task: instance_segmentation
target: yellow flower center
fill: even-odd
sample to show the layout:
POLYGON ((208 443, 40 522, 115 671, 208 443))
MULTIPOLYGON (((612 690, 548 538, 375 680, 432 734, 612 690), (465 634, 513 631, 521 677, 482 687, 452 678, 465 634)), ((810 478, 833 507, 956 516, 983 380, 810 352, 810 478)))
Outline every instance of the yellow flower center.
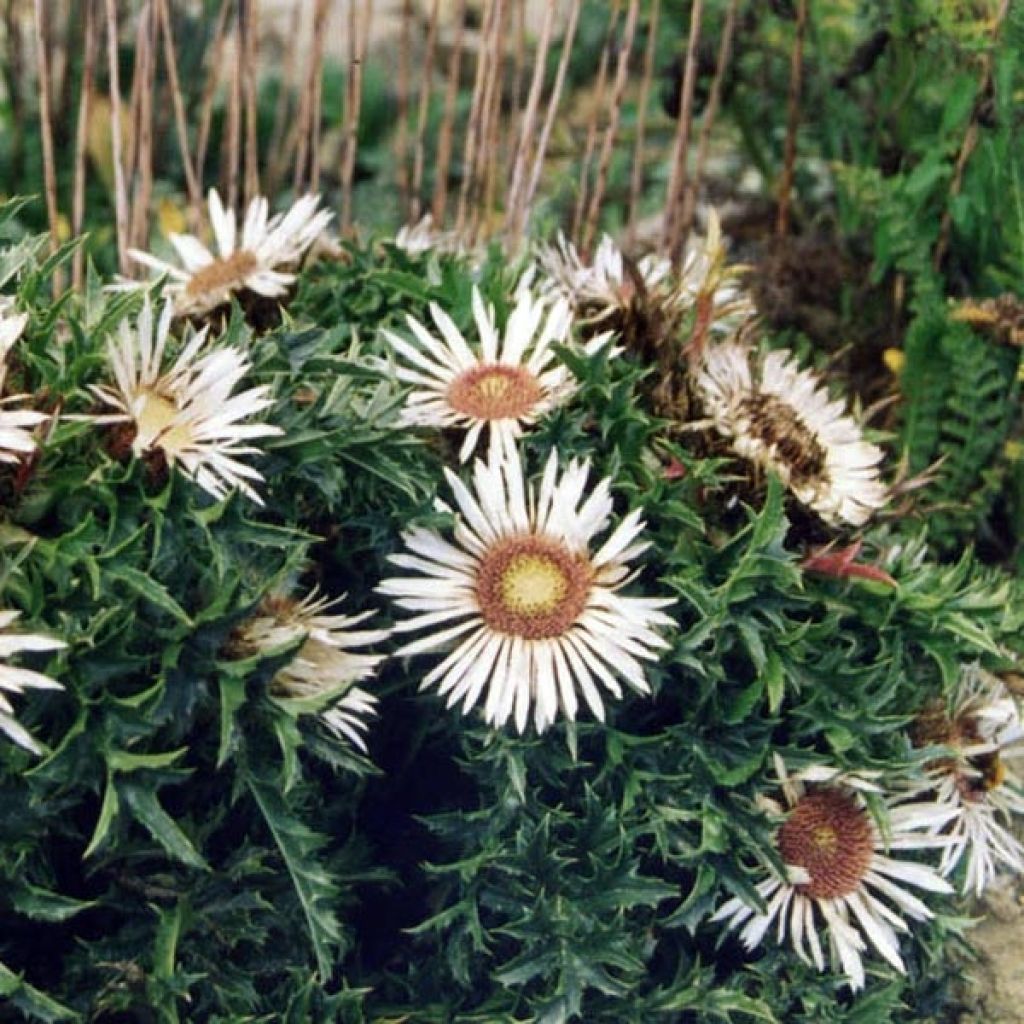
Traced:
POLYGON ((187 421, 183 421, 180 411, 174 402, 159 394, 147 393, 142 396, 135 418, 137 431, 133 446, 134 453, 139 456, 155 447, 161 448, 170 462, 187 447, 192 439, 187 421))
POLYGON ((542 389, 536 377, 524 367, 499 364, 485 364, 465 371, 456 377, 449 386, 446 396, 450 406, 458 412, 476 420, 519 419, 528 414, 542 397, 542 389))
POLYGON ((533 640, 560 636, 576 623, 585 608, 594 572, 586 556, 574 554, 561 542, 541 536, 528 535, 501 539, 483 555, 478 569, 476 592, 481 614, 488 626, 499 632, 533 640))
POLYGON ((208 265, 192 273, 185 287, 185 294, 188 299, 199 300, 217 297, 223 293, 235 291, 243 288, 249 276, 259 269, 259 261, 253 253, 241 249, 224 258, 217 259, 208 265))
POLYGON ((809 882, 799 884, 797 888, 813 899, 831 899, 848 895, 857 890, 870 867, 874 847, 873 832, 866 812, 847 794, 837 789, 828 788, 812 792, 799 800, 779 830, 778 847, 785 863, 803 868, 809 876, 809 882))

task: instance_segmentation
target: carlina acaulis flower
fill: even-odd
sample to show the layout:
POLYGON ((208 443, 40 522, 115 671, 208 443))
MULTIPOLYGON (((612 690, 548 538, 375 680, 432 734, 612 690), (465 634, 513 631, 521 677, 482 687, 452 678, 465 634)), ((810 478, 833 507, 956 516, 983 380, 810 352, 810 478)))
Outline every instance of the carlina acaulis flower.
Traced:
MULTIPOLYGON (((409 426, 462 429, 466 432, 459 453, 460 462, 469 460, 483 432, 487 431, 490 457, 512 452, 524 429, 569 398, 576 389, 576 380, 558 357, 552 346, 568 344, 572 317, 565 299, 549 303, 522 287, 501 336, 496 326, 493 312, 474 286, 471 305, 480 346, 472 348, 447 313, 434 303, 429 307, 439 338, 413 317, 406 318, 414 340, 407 340, 388 330, 383 333, 399 360, 395 373, 399 380, 413 385, 401 415, 401 422, 409 426)), ((591 355, 608 342, 609 334, 590 339, 583 351, 591 355)))
MULTIPOLYGON (((208 198, 209 218, 217 248, 216 254, 193 235, 172 233, 168 236, 182 264, 178 266, 135 248, 128 251, 135 261, 169 277, 165 292, 173 298, 175 311, 178 315, 201 316, 228 302, 233 295, 248 291, 267 298, 281 298, 295 281, 297 263, 327 226, 333 216, 330 211, 318 210, 320 197, 312 195, 301 196, 287 212, 269 217, 269 201, 263 197, 253 198, 249 204, 239 234, 234 211, 225 208, 216 189, 211 189, 208 198)), ((118 287, 139 287, 130 282, 118 287)))
POLYGON ((948 701, 941 700, 926 705, 910 732, 916 747, 939 746, 947 751, 925 766, 924 778, 907 790, 907 800, 928 799, 950 812, 946 821, 933 827, 933 832, 949 839, 938 869, 947 877, 963 866, 962 890, 980 896, 999 873, 1024 874, 1024 846, 1013 832, 1014 818, 1024 817, 1024 785, 1014 762, 1024 758, 1024 728, 1019 703, 1000 680, 975 664, 964 666, 956 686, 948 701))
POLYGON ((764 868, 767 877, 755 886, 766 906, 762 912, 737 897, 728 900, 713 916, 711 921, 724 921, 728 931, 741 926, 740 939, 749 950, 758 946, 774 923, 778 942, 789 941, 799 958, 823 971, 828 966, 845 974, 852 990, 865 986, 863 956, 870 946, 900 973, 906 971, 899 950, 899 935, 910 931, 903 916, 919 922, 933 917, 932 911, 906 887, 911 886, 939 894, 953 891, 933 867, 890 855, 890 851, 913 851, 945 845, 926 829, 944 824, 949 814, 929 801, 894 806, 885 798, 886 816, 884 835, 866 806, 863 793, 882 794, 875 782, 819 764, 791 776, 781 757, 775 755, 775 766, 785 802, 762 797, 763 804, 778 820, 774 846, 785 867, 785 876, 780 877, 765 859, 764 868), (828 956, 822 944, 822 931, 827 940, 828 956))
POLYGON ((5 663, 13 655, 28 652, 48 652, 63 649, 67 645, 62 641, 45 635, 13 632, 9 629, 22 614, 17 611, 3 609, 0 613, 0 732, 4 733, 15 743, 33 753, 41 753, 42 749, 33 737, 16 719, 8 694, 21 694, 27 689, 63 690, 62 684, 42 673, 5 663))
POLYGON ((232 637, 229 651, 238 658, 271 653, 291 645, 299 644, 291 660, 277 671, 270 683, 271 697, 283 703, 323 699, 329 702, 319 713, 321 720, 336 736, 345 738, 365 754, 367 748, 363 734, 369 729, 367 719, 375 713, 377 698, 354 684, 371 677, 385 655, 368 653, 363 648, 385 641, 390 630, 355 628, 376 613, 372 609, 350 616, 332 611, 346 596, 331 600, 314 590, 300 600, 283 594, 268 595, 261 603, 257 613, 238 627, 232 637))
POLYGON ((576 719, 580 694, 593 715, 604 720, 601 686, 618 699, 623 695, 619 677, 640 694, 651 692, 642 663, 654 661, 667 644, 657 629, 673 625, 662 609, 671 599, 621 595, 620 590, 635 574, 627 564, 649 546, 639 539, 644 527, 639 509, 627 515, 595 551, 592 542, 611 523, 612 503, 608 478, 588 490, 589 464, 572 460, 560 475, 556 451, 548 458, 538 490, 526 486, 517 452, 475 463, 472 490, 450 471, 445 472, 458 509, 453 543, 431 529, 415 528, 402 535, 407 551, 390 557, 392 562, 412 574, 384 580, 377 589, 413 616, 396 623, 395 632, 426 632, 396 652, 408 656, 451 647, 450 653, 423 677, 422 687, 437 685, 449 707, 461 702, 464 713, 475 707, 485 691, 483 714, 488 723, 502 727, 511 717, 522 733, 531 714, 538 733, 548 729, 560 710, 569 720, 576 719))
POLYGON ((695 378, 696 392, 708 421, 739 456, 776 473, 801 503, 815 511, 827 524, 861 526, 888 501, 889 491, 878 476, 883 450, 866 440, 860 427, 846 411, 844 401, 831 398, 823 383, 811 370, 800 368, 794 355, 786 350, 772 351, 760 358, 740 336, 708 346, 695 378))
POLYGON ((28 409, 6 409, 7 404, 26 401, 31 397, 25 394, 2 397, 7 367, 6 360, 11 349, 21 336, 28 321, 28 314, 11 314, 4 309, 0 309, 0 463, 13 464, 23 460, 35 450, 36 442, 30 430, 49 419, 46 414, 28 409))
POLYGON ((249 418, 273 405, 269 387, 264 385, 233 393, 252 365, 247 356, 238 348, 207 346, 207 328, 196 333, 184 346, 172 366, 163 369, 173 310, 168 302, 154 330, 153 311, 147 298, 134 328, 122 319, 117 338, 108 344, 108 359, 115 379, 112 385, 90 387, 95 396, 118 412, 85 418, 97 423, 127 424, 133 432, 130 448, 137 458, 159 453, 169 465, 179 467, 213 498, 222 499, 231 488, 237 488, 259 504, 263 502, 250 483, 263 480, 263 476, 242 459, 261 452, 246 441, 282 434, 282 429, 267 423, 251 422, 249 418))

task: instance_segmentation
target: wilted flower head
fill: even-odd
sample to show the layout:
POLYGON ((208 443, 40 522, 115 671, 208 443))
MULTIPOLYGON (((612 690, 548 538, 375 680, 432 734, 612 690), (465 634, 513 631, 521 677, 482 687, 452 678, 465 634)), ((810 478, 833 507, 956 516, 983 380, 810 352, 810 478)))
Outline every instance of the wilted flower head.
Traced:
POLYGON ((932 867, 888 855, 889 851, 913 850, 941 846, 941 841, 918 831, 947 820, 944 811, 932 804, 908 804, 888 809, 884 838, 862 799, 865 792, 881 793, 874 783, 820 764, 791 776, 779 755, 774 756, 784 803, 764 799, 765 806, 780 820, 775 839, 776 851, 785 866, 785 876, 778 876, 766 859, 763 866, 766 877, 755 888, 766 906, 762 912, 737 897, 728 900, 711 919, 725 922, 728 930, 741 926, 740 939, 749 950, 758 947, 773 924, 777 924, 777 942, 788 940, 799 957, 822 971, 828 966, 845 974, 852 990, 864 987, 865 974, 862 956, 870 946, 902 974, 906 971, 899 951, 899 934, 910 932, 903 915, 919 922, 933 917, 932 911, 907 889, 907 885, 942 894, 953 890, 932 867), (822 930, 828 943, 828 957, 822 947, 822 930))
MULTIPOLYGON (((497 330, 493 309, 486 305, 478 289, 474 287, 472 302, 479 347, 471 347, 449 316, 434 303, 429 308, 440 338, 410 315, 406 322, 415 340, 406 340, 389 330, 383 333, 400 360, 396 372, 399 379, 414 386, 401 415, 404 425, 466 429, 459 460, 466 461, 473 452, 482 432, 487 429, 491 454, 511 452, 524 427, 569 398, 576 388, 575 378, 561 362, 551 346, 568 343, 571 321, 568 305, 563 299, 550 304, 522 288, 501 336, 497 330)), ((594 353, 609 340, 607 334, 591 339, 584 351, 594 353)))
POLYGON ((826 522, 861 526, 888 501, 888 490, 879 478, 879 464, 884 456, 880 448, 866 441, 858 424, 846 413, 843 401, 831 399, 821 380, 810 370, 801 370, 794 355, 786 350, 773 351, 760 358, 739 337, 709 346, 695 378, 698 396, 714 428, 729 441, 735 453, 775 472, 803 504, 815 510, 826 522))
POLYGON ((932 830, 951 840, 943 852, 940 871, 948 876, 964 863, 963 891, 980 895, 1000 871, 1024 873, 1024 845, 1012 834, 1013 816, 1024 815, 1024 790, 1021 777, 1010 762, 1024 758, 1024 729, 1019 704, 1001 681, 976 665, 965 666, 948 703, 941 701, 929 705, 916 720, 911 736, 917 746, 941 745, 949 751, 926 766, 926 778, 908 792, 908 799, 926 797, 951 812, 948 821, 932 830))
POLYGON ((484 719, 499 727, 512 716, 520 733, 525 729, 532 706, 534 726, 541 733, 553 723, 559 710, 570 720, 576 718, 579 691, 595 718, 605 718, 599 683, 615 697, 623 696, 618 676, 639 693, 651 692, 641 663, 653 661, 666 644, 655 628, 673 624, 661 610, 671 600, 620 595, 619 590, 633 577, 628 563, 649 546, 637 539, 644 527, 638 509, 627 516, 595 552, 591 541, 608 526, 613 508, 608 478, 587 491, 589 464, 572 460, 560 476, 556 451, 548 459, 538 491, 525 485, 518 455, 514 451, 487 462, 475 462, 473 492, 449 471, 445 473, 459 509, 453 544, 432 529, 413 529, 402 535, 408 552, 394 555, 390 561, 413 574, 387 579, 377 588, 414 616, 396 624, 396 632, 427 631, 426 635, 403 646, 397 653, 408 656, 454 645, 454 649, 422 679, 424 688, 436 684, 450 707, 460 701, 467 713, 485 692, 484 719))
POLYGON ((31 670, 10 665, 5 663, 12 655, 27 652, 40 652, 57 650, 67 646, 61 641, 43 635, 10 632, 9 627, 21 616, 19 611, 0 611, 0 730, 15 743, 33 753, 41 753, 42 749, 29 733, 14 717, 14 709, 7 694, 21 694, 26 688, 43 689, 63 689, 62 685, 48 676, 31 670))
MULTIPOLYGON (((47 420, 46 414, 24 409, 7 410, 2 406, 27 400, 31 397, 23 394, 0 398, 0 463, 16 463, 35 450, 36 443, 29 429, 47 420)), ((28 314, 12 314, 0 307, 0 396, 6 379, 7 357, 11 349, 23 332, 28 320, 28 314)))
POLYGON ((108 357, 115 380, 114 385, 91 388, 97 397, 120 412, 93 418, 96 422, 129 423, 134 432, 131 447, 137 458, 159 451, 170 466, 177 464, 213 497, 220 499, 235 486, 259 504, 261 500, 248 481, 262 481, 262 475, 238 457, 260 453, 259 449, 243 442, 283 433, 278 426, 242 421, 274 404, 267 385, 231 394, 252 365, 238 348, 208 348, 206 327, 191 338, 170 368, 162 372, 173 309, 167 302, 154 334, 153 311, 147 298, 135 328, 122 320, 117 338, 108 345, 108 357))
POLYGON ((374 614, 373 610, 354 615, 328 614, 344 597, 333 600, 321 597, 314 591, 301 600, 274 594, 264 600, 257 615, 242 624, 233 637, 233 651, 243 656, 269 653, 294 644, 300 644, 292 659, 277 672, 271 682, 271 694, 282 702, 324 698, 330 700, 330 705, 320 712, 320 718, 335 735, 346 738, 361 751, 367 751, 363 734, 368 728, 366 718, 375 713, 376 698, 353 684, 371 676, 384 656, 364 653, 361 649, 386 639, 390 632, 385 629, 352 629, 374 614))
POLYGON ((172 233, 169 237, 183 265, 178 266, 136 249, 129 250, 129 255, 138 262, 170 277, 166 290, 174 299, 175 312, 182 315, 202 315, 228 302, 233 296, 246 290, 268 298, 283 296, 295 279, 294 266, 331 220, 332 212, 318 209, 319 196, 307 195, 299 198, 287 212, 270 218, 268 199, 255 197, 248 206, 239 239, 234 211, 225 209, 216 189, 211 189, 208 196, 209 216, 217 247, 216 255, 194 235, 172 233))

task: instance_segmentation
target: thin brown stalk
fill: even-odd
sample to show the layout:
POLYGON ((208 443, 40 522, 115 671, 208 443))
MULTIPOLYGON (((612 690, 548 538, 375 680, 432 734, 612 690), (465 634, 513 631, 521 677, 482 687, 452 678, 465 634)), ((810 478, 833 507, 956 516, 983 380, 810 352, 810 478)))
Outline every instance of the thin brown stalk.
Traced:
POLYGON ((933 265, 936 270, 940 270, 950 243, 952 232, 951 202, 961 191, 967 164, 977 144, 980 132, 980 120, 984 105, 984 100, 991 92, 993 84, 994 49, 1003 24, 1009 12, 1010 0, 1001 0, 990 30, 994 46, 982 56, 982 69, 976 99, 956 161, 948 192, 947 204, 941 219, 939 233, 933 255, 933 265))
POLYGON ((476 151, 479 139, 480 123, 483 113, 483 101, 487 70, 486 49, 485 41, 489 38, 497 11, 498 0, 488 0, 484 28, 477 54, 476 69, 464 147, 463 164, 463 173, 456 216, 455 233, 461 238, 466 222, 470 195, 473 187, 473 170, 476 165, 476 151))
MULTIPOLYGON (((319 119, 314 108, 318 91, 317 84, 322 77, 324 35, 328 12, 328 0, 317 0, 312 23, 311 57, 308 61, 308 70, 292 135, 296 151, 293 174, 293 188, 296 193, 300 191, 307 166, 307 160, 312 132, 319 119)), ((349 0, 353 5, 357 0, 349 0)))
POLYGON ((412 183, 411 188, 411 221, 419 220, 421 209, 421 194, 425 157, 425 137, 431 90, 431 86, 440 12, 440 0, 433 0, 431 10, 419 89, 412 183))
MULTIPOLYGON (((39 80, 40 126, 43 155, 45 196, 49 226, 50 251, 55 252, 59 246, 59 214, 51 112, 51 98, 50 65, 47 40, 48 30, 43 0, 34 0, 34 21, 37 62, 39 80)), ((59 268, 54 273, 52 283, 53 292, 55 299, 63 289, 62 273, 59 268)))
POLYGON ((680 110, 674 142, 670 178, 666 195, 662 248, 677 261, 681 255, 679 249, 681 234, 679 227, 681 219, 681 200, 685 192, 687 176, 688 154, 693 115, 693 97, 697 66, 696 52, 699 39, 703 4, 702 0, 694 0, 691 13, 683 79, 680 110))
POLYGON ((121 127, 121 103, 118 64, 118 32, 116 0, 105 0, 105 9, 107 33, 108 69, 111 104, 111 139, 115 197, 115 218, 119 265, 121 273, 127 273, 127 252, 128 205, 123 163, 121 127))
POLYGON ((440 229, 446 213, 448 176, 453 145, 454 124, 464 39, 464 25, 467 0, 458 0, 455 13, 456 33, 450 58, 441 125, 439 130, 434 193, 432 201, 432 218, 440 229))
POLYGON ((732 41, 734 36, 740 0, 730 0, 717 57, 716 67, 707 105, 703 117, 693 178, 686 191, 681 225, 682 243, 684 247, 693 222, 698 192, 702 181, 714 125, 720 105, 723 85, 732 53, 732 41))
POLYGON ((178 75, 176 51, 168 4, 168 0, 158 0, 158 12, 163 41, 163 54, 170 88, 180 152, 190 206, 197 207, 201 201, 201 192, 189 149, 187 120, 183 96, 178 75))
POLYGON ((492 195, 496 190, 499 147, 498 132, 503 85, 506 29, 509 4, 499 0, 497 16, 494 21, 492 36, 489 44, 488 71, 483 105, 484 113, 481 129, 481 145, 478 152, 476 180, 478 189, 478 199, 472 214, 469 232, 470 242, 475 244, 481 223, 488 220, 488 209, 492 204, 492 195))
POLYGON ((533 164, 527 189, 518 203, 516 211, 516 220, 513 226, 512 241, 517 244, 521 238, 540 178, 551 133, 559 106, 582 6, 582 0, 573 0, 564 39, 558 68, 549 101, 539 141, 533 156, 533 164))
POLYGON ((241 149, 242 113, 242 77, 243 49, 240 26, 241 0, 236 9, 236 21, 235 58, 231 66, 228 99, 227 122, 226 132, 222 144, 222 176, 226 194, 226 202, 228 209, 236 209, 239 196, 239 177, 241 149))
POLYGON ((530 150, 530 146, 540 105, 545 71, 552 38, 556 4, 549 4, 546 9, 534 61, 533 73, 524 111, 521 118, 519 137, 515 152, 508 195, 506 220, 513 240, 517 241, 523 225, 527 182, 526 171, 530 150))
POLYGON ((618 55, 615 78, 612 89, 609 120, 605 133, 599 158, 595 185, 583 230, 582 243, 583 250, 589 250, 596 231, 621 114, 625 91, 629 63, 639 11, 639 0, 630 0, 623 36, 618 55))
POLYGON ((269 163, 266 179, 267 196, 275 194, 287 161, 285 153, 286 129, 288 114, 291 107, 290 99, 294 76, 296 54, 300 48, 292 44, 299 36, 301 21, 302 6, 296 3, 292 9, 284 50, 284 58, 280 78, 279 92, 276 100, 273 125, 268 149, 269 163))
MULTIPOLYGON (((353 191, 362 100, 363 69, 368 48, 370 27, 373 11, 373 0, 363 0, 362 21, 359 31, 354 57, 351 68, 351 87, 350 106, 345 154, 345 163, 343 169, 341 223, 343 230, 351 228, 353 191)), ((354 9, 356 0, 351 0, 354 9)))
MULTIPOLYGON (((137 149, 139 141, 139 117, 142 83, 145 72, 146 18, 142 15, 136 17, 133 68, 128 106, 128 117, 130 130, 125 147, 125 161, 130 203, 134 192, 137 167, 137 149)), ((131 230, 129 226, 129 244, 131 244, 131 230)))
POLYGON ((142 43, 136 55, 139 71, 139 89, 137 98, 136 127, 137 139, 133 180, 129 237, 132 247, 144 247, 148 236, 149 212, 153 179, 153 99, 155 88, 155 64, 158 21, 153 0, 147 0, 140 14, 140 24, 142 43))
MULTIPOLYGON (((84 0, 84 25, 81 87, 76 132, 72 210, 72 234, 76 237, 81 235, 84 226, 88 136, 88 125, 95 78, 96 45, 95 6, 94 0, 84 0)), ((72 268, 72 287, 79 291, 84 283, 84 247, 80 245, 74 252, 72 268)))
POLYGON ((244 201, 246 205, 260 194, 257 107, 257 95, 259 16, 258 0, 240 0, 240 24, 241 36, 239 44, 243 60, 242 76, 244 93, 245 132, 244 155, 244 201))
POLYGON ((394 152, 397 184, 403 218, 407 220, 411 217, 410 177, 408 163, 408 111, 410 88, 412 0, 403 0, 399 38, 397 78, 397 123, 394 152))
POLYGON ((4 15, 4 37, 6 49, 3 59, 0 63, 0 72, 4 77, 5 90, 11 111, 10 138, 10 172, 13 180, 20 181, 24 172, 25 142, 25 131, 24 68, 25 64, 22 25, 15 0, 6 0, 4 15))
POLYGON ((808 16, 808 0, 798 0, 794 42, 791 54, 789 87, 787 105, 787 123, 784 147, 783 169, 778 189, 776 229, 776 236, 783 237, 789 233, 790 205, 795 166, 803 72, 803 52, 808 16))
POLYGON ((653 0, 648 27, 647 43, 645 49, 640 91, 637 103, 636 131, 631 178, 626 237, 626 247, 631 250, 635 244, 637 222, 644 177, 646 126, 647 109, 653 80, 654 64, 661 0, 653 0))
MULTIPOLYGON (((223 52, 232 0, 222 0, 218 14, 211 45, 208 52, 209 58, 208 72, 200 105, 199 125, 197 135, 195 166, 198 188, 201 195, 214 100, 220 79, 223 52)), ((193 211, 193 217, 198 221, 202 212, 197 206, 193 211)))
POLYGON ((621 0, 613 0, 611 7, 607 31, 599 63, 595 92, 592 98, 590 114, 588 119, 586 140, 581 161, 577 198, 570 233, 573 240, 578 240, 588 197, 590 166, 597 140, 599 118, 604 106, 607 79, 621 6, 621 0))

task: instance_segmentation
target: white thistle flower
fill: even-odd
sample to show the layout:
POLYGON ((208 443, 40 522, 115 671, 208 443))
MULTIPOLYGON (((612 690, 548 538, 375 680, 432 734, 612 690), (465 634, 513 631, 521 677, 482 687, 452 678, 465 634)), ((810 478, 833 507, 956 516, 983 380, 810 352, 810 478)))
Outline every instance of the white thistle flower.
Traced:
POLYGON ((769 876, 757 884, 757 892, 766 905, 763 913, 734 896, 713 915, 711 921, 724 921, 727 931, 742 926, 739 937, 747 949, 756 949, 774 923, 779 944, 788 940, 800 959, 824 972, 827 966, 844 973, 853 991, 864 987, 865 971, 862 956, 870 946, 897 971, 906 972, 899 950, 899 935, 910 932, 904 916, 919 922, 930 919, 934 913, 906 887, 913 886, 933 893, 950 893, 952 887, 931 867, 888 855, 892 851, 911 851, 943 845, 943 841, 919 831, 947 819, 944 810, 928 803, 889 807, 884 838, 867 809, 862 793, 880 791, 872 782, 819 765, 790 777, 781 758, 774 756, 785 804, 763 801, 782 819, 776 834, 776 848, 787 872, 780 878, 766 861, 763 868, 769 876), (827 958, 820 933, 823 928, 828 945, 827 958))
POLYGON ((888 501, 888 490, 878 477, 883 450, 865 440, 860 427, 846 411, 843 401, 831 399, 824 385, 811 370, 801 370, 794 355, 785 349, 771 352, 759 359, 741 339, 735 338, 708 347, 696 377, 697 391, 713 427, 730 441, 734 453, 775 472, 803 504, 815 510, 826 522, 861 526, 888 501))
MULTIPOLYGON (((441 337, 437 337, 410 315, 406 322, 416 341, 408 341, 388 330, 383 333, 401 361, 395 372, 401 381, 414 385, 400 417, 403 425, 466 429, 466 434, 458 457, 464 463, 473 452, 483 430, 488 430, 490 457, 512 452, 523 428, 569 398, 576 389, 576 381, 551 348, 555 344, 568 344, 572 319, 567 302, 560 300, 551 305, 524 289, 519 290, 502 338, 497 332, 493 309, 485 305, 478 289, 474 287, 472 301, 480 349, 472 349, 449 316, 434 303, 429 309, 441 337)), ((583 350, 592 355, 608 341, 609 334, 591 339, 583 350)))
POLYGON ((980 896, 1001 870, 1016 874, 1024 873, 1024 846, 1012 832, 1013 816, 1024 816, 1024 783, 1009 763, 1024 757, 1024 729, 1019 704, 1001 681, 976 665, 965 666, 948 707, 934 712, 928 710, 919 717, 913 732, 917 745, 942 744, 951 752, 926 767, 926 778, 908 792, 908 799, 928 798, 951 813, 948 822, 932 830, 950 839, 938 868, 947 877, 964 863, 962 891, 980 896))
POLYGON ((353 684, 371 676, 385 656, 365 653, 359 650, 389 637, 387 629, 352 629, 373 614, 373 610, 354 615, 328 614, 345 596, 332 600, 320 597, 315 590, 300 601, 280 596, 269 597, 263 601, 259 614, 242 625, 233 638, 235 651, 244 656, 266 653, 302 641, 293 658, 275 674, 271 682, 271 694, 282 702, 333 698, 331 704, 320 712, 320 718, 335 735, 345 738, 364 753, 368 751, 363 736, 368 727, 366 719, 375 713, 376 698, 353 684))
POLYGON ((248 481, 263 481, 262 475, 238 457, 261 454, 259 449, 244 442, 282 434, 282 429, 266 423, 242 422, 274 404, 267 385, 231 394, 252 365, 239 348, 206 348, 207 328, 202 329, 186 344, 169 370, 162 370, 173 310, 168 301, 154 332, 153 311, 147 298, 134 330, 125 320, 120 324, 118 337, 108 344, 108 357, 116 382, 111 386, 90 388, 99 399, 120 411, 116 414, 91 417, 95 422, 128 423, 135 429, 131 449, 137 458, 159 450, 169 465, 177 464, 214 498, 220 499, 235 486, 259 504, 263 503, 248 481))
POLYGON ((414 224, 406 224, 397 231, 393 245, 413 255, 418 255, 431 250, 442 252, 458 252, 459 246, 454 233, 435 229, 432 214, 428 213, 414 224))
MULTIPOLYGON (((47 414, 25 409, 6 410, 2 407, 10 403, 22 401, 32 397, 24 394, 0 398, 0 463, 17 463, 36 449, 36 441, 29 430, 48 420, 47 414)), ((0 309, 0 393, 6 378, 6 359, 11 349, 23 332, 28 320, 28 314, 9 314, 6 309, 0 309)))
POLYGON ((413 529, 402 535, 408 552, 391 556, 392 563, 414 574, 384 580, 377 589, 414 616, 397 623, 395 632, 427 631, 425 635, 404 645, 397 654, 410 655, 455 646, 423 679, 422 687, 436 685, 450 707, 461 701, 464 713, 474 707, 486 689, 483 713, 487 722, 500 727, 512 716, 520 733, 525 729, 531 710, 538 733, 552 724, 559 710, 570 720, 576 719, 579 692, 595 718, 605 719, 599 684, 616 698, 623 696, 619 676, 636 692, 650 693, 642 662, 652 662, 667 645, 655 628, 673 623, 661 610, 671 600, 620 595, 619 590, 636 575, 627 564, 649 546, 637 539, 644 527, 639 509, 629 514, 596 551, 591 551, 593 538, 608 526, 612 510, 609 479, 602 480, 586 494, 589 463, 572 460, 559 477, 556 451, 550 454, 538 490, 526 486, 517 453, 475 465, 473 492, 447 469, 445 473, 459 509, 453 544, 431 529, 413 529))
MULTIPOLYGON (((142 251, 130 248, 129 254, 135 261, 171 278, 165 290, 174 300, 176 313, 180 315, 202 315, 228 302, 234 294, 248 290, 269 299, 283 296, 295 280, 294 267, 334 216, 330 211, 318 210, 319 196, 307 195, 298 199, 287 212, 270 217, 268 199, 255 197, 248 206, 239 237, 234 212, 225 208, 215 188, 208 195, 209 217, 217 248, 216 254, 193 235, 172 233, 169 238, 181 262, 181 267, 142 251)), ((140 287, 135 282, 125 287, 140 287)))
POLYGON ((21 694, 26 688, 58 690, 63 689, 62 684, 44 674, 4 663, 13 655, 23 652, 53 651, 64 648, 66 644, 53 638, 36 634, 21 634, 8 632, 8 628, 20 617, 20 611, 0 611, 0 728, 12 741, 30 752, 38 754, 42 752, 42 748, 14 716, 14 709, 6 694, 21 694))

